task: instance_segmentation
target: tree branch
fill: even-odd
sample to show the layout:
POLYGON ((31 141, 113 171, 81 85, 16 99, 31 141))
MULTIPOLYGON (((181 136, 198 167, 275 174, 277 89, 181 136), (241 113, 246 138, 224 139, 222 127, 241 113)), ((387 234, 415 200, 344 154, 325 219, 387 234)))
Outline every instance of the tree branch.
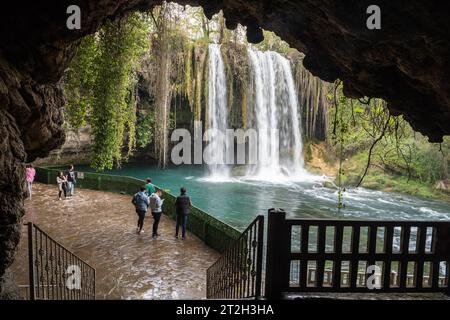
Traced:
POLYGON ((154 16, 153 11, 150 11, 150 14, 153 21, 158 31, 160 28, 159 23, 157 21, 154 16))
POLYGON ((363 175, 360 180, 356 186, 357 187, 359 187, 361 184, 367 173, 370 166, 371 160, 372 152, 376 144, 384 137, 385 133, 390 121, 391 116, 389 114, 383 128, 381 133, 377 139, 373 142, 369 150, 369 152, 367 164, 364 172, 363 175))

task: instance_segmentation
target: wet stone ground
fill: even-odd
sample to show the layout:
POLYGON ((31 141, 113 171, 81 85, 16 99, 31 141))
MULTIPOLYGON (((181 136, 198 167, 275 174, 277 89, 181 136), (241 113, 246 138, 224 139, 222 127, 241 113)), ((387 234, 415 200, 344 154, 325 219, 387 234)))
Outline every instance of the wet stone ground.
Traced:
MULTIPOLYGON (((155 240, 151 238, 152 216, 146 218, 144 225, 145 233, 136 235, 137 216, 131 203, 131 196, 105 192, 77 189, 75 196, 66 200, 59 201, 57 197, 57 187, 53 185, 35 184, 33 198, 25 200, 26 214, 23 222, 32 221, 52 237, 91 265, 96 268, 96 299, 198 299, 206 298, 206 269, 219 257, 218 253, 204 244, 192 234, 188 234, 186 240, 174 238, 175 222, 164 215, 160 221, 159 232, 161 236, 155 240)), ((26 241, 21 241, 19 252, 12 269, 19 284, 27 284, 27 258, 26 241)))

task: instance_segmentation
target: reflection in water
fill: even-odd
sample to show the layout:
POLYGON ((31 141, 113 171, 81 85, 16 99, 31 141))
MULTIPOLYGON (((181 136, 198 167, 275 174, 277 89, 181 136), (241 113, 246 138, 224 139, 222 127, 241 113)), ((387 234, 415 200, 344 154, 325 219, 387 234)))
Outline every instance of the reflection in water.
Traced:
MULTIPOLYGON (((26 212, 25 221, 33 221, 55 239, 93 266, 97 269, 96 290, 98 299, 157 299, 206 298, 206 269, 219 257, 218 253, 204 245, 199 239, 190 234, 186 241, 174 239, 174 223, 171 219, 163 217, 160 224, 161 237, 155 241, 151 237, 152 218, 147 218, 144 225, 145 233, 139 236, 135 233, 137 216, 130 201, 130 196, 111 193, 78 189, 73 199, 57 201, 57 187, 37 184, 36 183, 32 200, 25 200, 26 212)), ((19 284, 27 284, 27 260, 26 241, 21 241, 18 256, 12 268, 17 278, 19 284)))

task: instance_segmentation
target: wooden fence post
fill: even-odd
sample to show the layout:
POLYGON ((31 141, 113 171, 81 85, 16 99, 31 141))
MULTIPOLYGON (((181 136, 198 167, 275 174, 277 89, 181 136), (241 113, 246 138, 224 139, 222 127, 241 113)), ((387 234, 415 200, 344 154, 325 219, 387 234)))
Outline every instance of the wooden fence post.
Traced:
POLYGON ((265 291, 267 299, 282 299, 282 293, 288 284, 289 282, 289 267, 288 258, 289 248, 288 247, 289 243, 288 234, 285 229, 285 223, 286 213, 281 209, 269 209, 268 214, 267 245, 265 291))

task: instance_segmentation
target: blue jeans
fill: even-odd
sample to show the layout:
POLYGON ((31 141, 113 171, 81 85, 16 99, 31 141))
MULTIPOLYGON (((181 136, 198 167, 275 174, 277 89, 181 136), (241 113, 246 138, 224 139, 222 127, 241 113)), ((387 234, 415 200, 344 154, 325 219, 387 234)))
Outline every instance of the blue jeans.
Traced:
POLYGON ((176 237, 178 237, 179 231, 179 227, 181 224, 182 228, 182 235, 183 239, 185 237, 187 221, 188 217, 188 215, 177 215, 176 218, 176 237))

